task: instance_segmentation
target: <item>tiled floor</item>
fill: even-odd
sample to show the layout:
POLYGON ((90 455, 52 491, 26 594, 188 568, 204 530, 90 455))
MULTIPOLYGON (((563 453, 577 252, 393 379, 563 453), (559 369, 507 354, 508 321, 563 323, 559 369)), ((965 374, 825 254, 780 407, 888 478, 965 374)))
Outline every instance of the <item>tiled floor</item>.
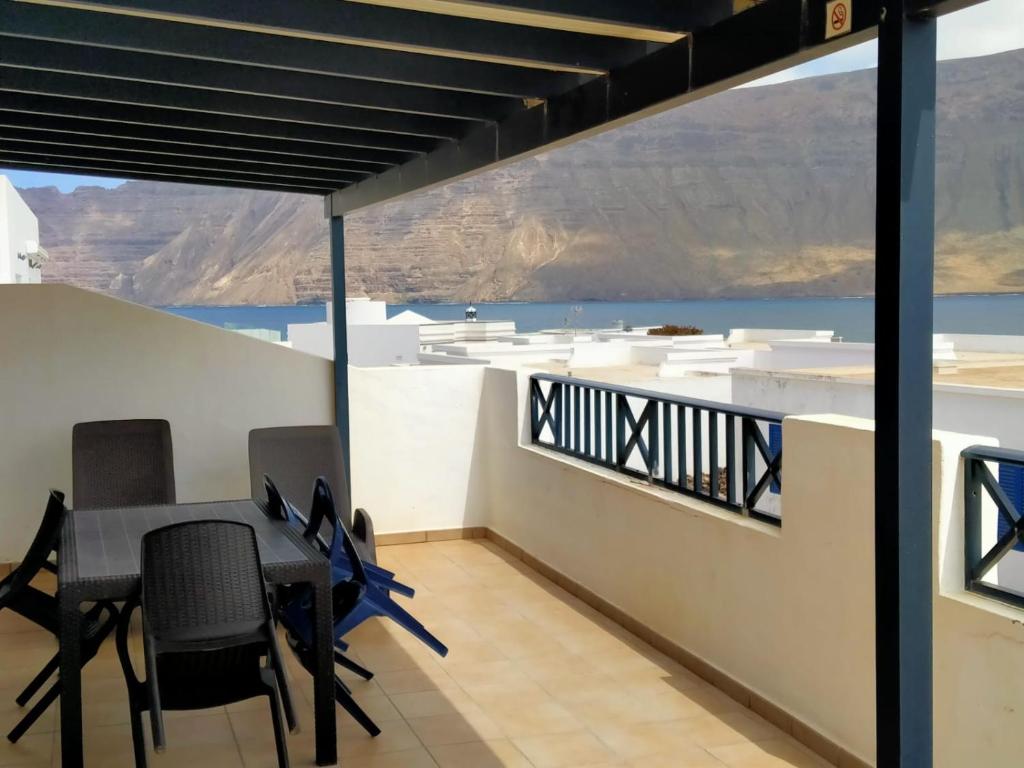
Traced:
MULTIPOLYGON (((504 553, 487 540, 465 540, 381 548, 381 563, 419 591, 410 607, 452 650, 443 660, 393 626, 374 620, 351 634, 352 655, 377 673, 371 682, 348 678, 360 702, 384 731, 372 740, 339 709, 340 763, 348 768, 534 768, 637 766, 648 768, 824 768, 827 764, 766 721, 702 681, 504 553)), ((150 765, 223 768, 276 766, 269 715, 263 700, 217 710, 169 716, 167 752, 150 755, 150 765)), ((130 767, 132 758, 124 685, 111 641, 84 672, 87 767, 130 767)), ((55 649, 51 638, 8 612, 0 612, 0 719, 6 731, 18 716, 14 696, 55 649)), ((58 717, 51 710, 17 746, 0 739, 0 766, 59 766, 58 717)), ((304 729, 289 741, 293 766, 313 766, 311 680, 295 667, 293 689, 304 729)))

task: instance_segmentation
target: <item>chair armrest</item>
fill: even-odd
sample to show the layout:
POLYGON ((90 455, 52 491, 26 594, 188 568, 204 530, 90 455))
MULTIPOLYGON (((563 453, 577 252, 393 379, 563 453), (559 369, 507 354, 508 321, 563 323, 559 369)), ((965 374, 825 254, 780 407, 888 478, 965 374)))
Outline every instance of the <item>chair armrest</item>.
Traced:
POLYGON ((373 523, 369 514, 363 508, 356 508, 353 514, 353 520, 352 533, 359 549, 359 554, 364 561, 376 564, 377 560, 373 523))

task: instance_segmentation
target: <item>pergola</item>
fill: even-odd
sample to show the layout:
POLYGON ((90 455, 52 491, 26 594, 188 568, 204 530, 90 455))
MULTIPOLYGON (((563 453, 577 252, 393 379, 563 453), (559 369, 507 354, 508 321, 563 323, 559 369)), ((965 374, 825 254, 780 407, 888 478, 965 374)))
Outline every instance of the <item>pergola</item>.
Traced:
MULTIPOLYGON (((876 250, 876 571, 877 753, 879 766, 932 765, 932 508, 931 411, 936 17, 980 0, 279 0, 0 0, 0 167, 295 192, 322 195, 331 224, 337 423, 347 444, 348 426, 343 217, 347 212, 444 183, 582 138, 879 36, 876 250)), ((336 744, 318 734, 317 762, 335 763, 336 744)), ((81 765, 81 755, 65 749, 64 765, 81 765)))

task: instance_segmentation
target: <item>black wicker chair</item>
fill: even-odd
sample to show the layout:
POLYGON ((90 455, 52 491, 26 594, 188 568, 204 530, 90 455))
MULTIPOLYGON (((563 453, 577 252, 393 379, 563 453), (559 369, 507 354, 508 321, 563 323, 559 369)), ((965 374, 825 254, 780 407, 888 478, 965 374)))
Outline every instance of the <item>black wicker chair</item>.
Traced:
POLYGON ((377 564, 372 518, 363 509, 357 509, 353 514, 346 478, 341 441, 337 426, 297 426, 264 428, 251 430, 249 434, 249 462, 252 499, 267 501, 263 479, 266 474, 272 477, 285 499, 306 499, 318 476, 323 477, 338 494, 338 515, 351 536, 363 561, 377 564))
MULTIPOLYGON (((51 553, 55 550, 67 511, 64 505, 64 494, 58 491, 51 491, 40 527, 21 564, 10 574, 0 582, 0 610, 11 609, 60 638, 59 610, 57 598, 31 586, 31 581, 45 566, 51 553)), ((110 602, 102 602, 95 605, 83 614, 80 662, 83 666, 94 657, 103 641, 114 627, 118 616, 118 610, 110 602)), ((61 693, 61 683, 57 679, 7 736, 11 742, 17 742, 61 693)), ((16 699, 19 706, 25 706, 59 668, 59 657, 56 653, 16 699)))
POLYGON ((166 420, 152 419, 83 422, 73 425, 72 441, 73 499, 75 509, 90 509, 175 503, 175 485, 170 425, 166 420))
POLYGON ((258 696, 268 696, 280 768, 288 768, 288 752, 279 709, 282 703, 290 729, 297 728, 274 628, 255 535, 251 526, 241 523, 211 520, 180 523, 148 532, 142 539, 141 594, 124 608, 117 632, 117 648, 128 686, 136 767, 146 766, 145 742, 142 729, 142 712, 149 710, 155 750, 162 751, 166 743, 162 711, 213 708, 258 696), (128 646, 131 614, 141 604, 146 680, 140 682, 133 669, 128 646))

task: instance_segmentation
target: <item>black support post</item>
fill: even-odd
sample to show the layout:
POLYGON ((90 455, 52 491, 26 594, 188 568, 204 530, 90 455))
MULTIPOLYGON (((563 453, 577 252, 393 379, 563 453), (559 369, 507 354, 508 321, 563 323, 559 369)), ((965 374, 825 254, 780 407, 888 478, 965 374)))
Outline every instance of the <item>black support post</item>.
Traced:
POLYGON ((875 389, 875 540, 877 764, 880 768, 925 768, 933 765, 932 654, 932 369, 936 52, 936 20, 927 16, 907 16, 910 0, 889 0, 883 4, 879 35, 876 232, 875 389))
POLYGON ((349 401, 345 277, 344 220, 342 216, 330 217, 330 250, 332 275, 334 368, 335 402, 335 418, 340 434, 343 452, 346 482, 348 483, 347 496, 351 498, 352 477, 351 473, 349 401))

